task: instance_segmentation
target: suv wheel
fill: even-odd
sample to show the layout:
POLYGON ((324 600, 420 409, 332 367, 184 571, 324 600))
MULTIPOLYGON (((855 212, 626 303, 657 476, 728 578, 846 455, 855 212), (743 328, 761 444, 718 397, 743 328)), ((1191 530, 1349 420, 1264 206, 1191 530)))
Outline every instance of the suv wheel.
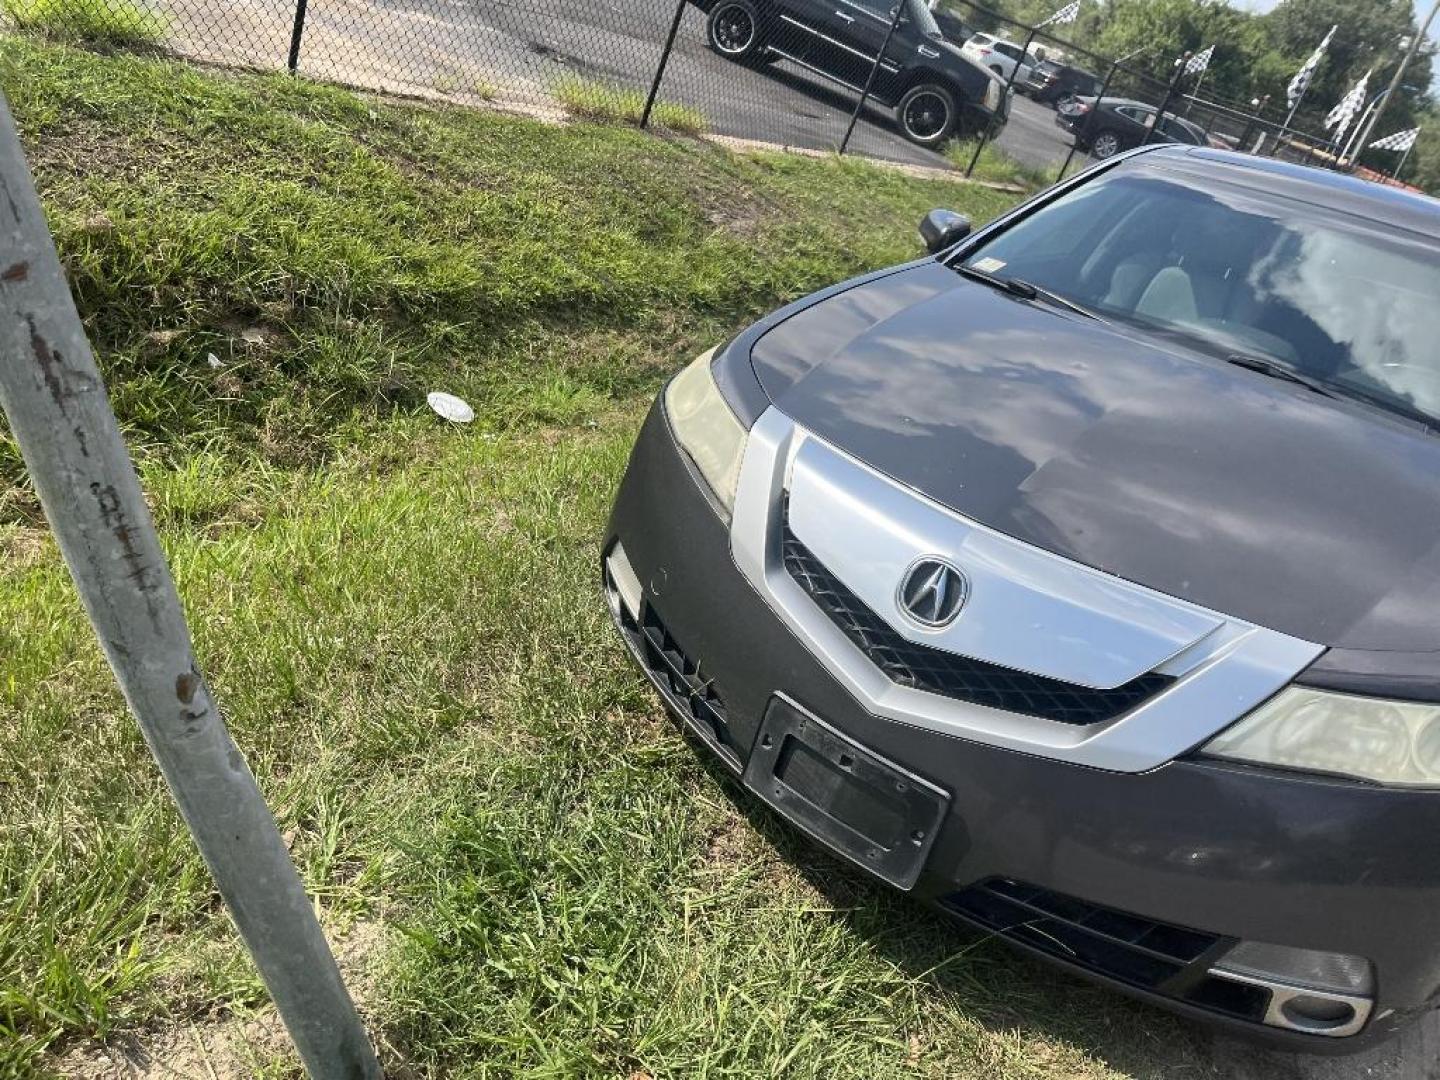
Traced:
POLYGON ((707 25, 707 40, 713 50, 731 60, 743 62, 754 62, 760 58, 761 50, 760 20, 757 10, 749 0, 723 0, 711 10, 707 25))
POLYGON ((926 147, 937 147, 948 137, 956 125, 958 110, 953 94, 943 86, 931 83, 923 83, 909 89, 902 97, 896 107, 896 119, 904 135, 913 142, 926 147))
POLYGON ((1104 160, 1118 153, 1120 149, 1120 139, 1115 132, 1107 129, 1100 132, 1094 137, 1091 143, 1091 155, 1097 159, 1104 160))

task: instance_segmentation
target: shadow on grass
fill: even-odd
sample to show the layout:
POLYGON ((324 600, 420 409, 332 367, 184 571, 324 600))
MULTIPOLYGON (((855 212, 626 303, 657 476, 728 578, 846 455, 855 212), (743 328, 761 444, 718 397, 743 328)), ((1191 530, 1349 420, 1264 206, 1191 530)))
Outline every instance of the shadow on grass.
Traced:
POLYGON ((1394 1047, 1387 1046, 1356 1056, 1324 1057, 1278 1052, 1227 1035, 1042 961, 925 902, 897 892, 819 846, 745 788, 698 739, 685 730, 685 740, 701 760, 704 771, 737 810, 807 884, 825 898, 850 931, 916 981, 953 1000, 981 1029, 996 1035, 1016 1031, 1045 1043, 1066 1043, 1109 1068, 1139 1080, 1174 1080, 1178 1077, 1223 1077, 1229 1080, 1334 1080, 1363 1074, 1381 1080, 1392 1075, 1394 1047))

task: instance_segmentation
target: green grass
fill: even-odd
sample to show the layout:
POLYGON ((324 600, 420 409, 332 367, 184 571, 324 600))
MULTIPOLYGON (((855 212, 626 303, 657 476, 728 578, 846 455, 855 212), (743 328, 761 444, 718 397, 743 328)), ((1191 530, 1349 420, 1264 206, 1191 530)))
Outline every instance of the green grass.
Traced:
MULTIPOLYGON (((973 179, 987 182, 1013 184, 1027 191, 1039 190, 1055 182, 1059 167, 1051 166, 1042 168, 1023 163, 992 141, 987 141, 982 149, 972 174, 973 179)), ((968 168, 975 151, 975 140, 957 141, 947 143, 943 151, 945 157, 961 170, 968 168)))
MULTIPOLYGON (((619 87, 578 77, 560 79, 551 90, 568 114, 576 118, 604 123, 638 124, 642 116, 647 95, 642 91, 619 87)), ((697 134, 706 130, 708 123, 703 113, 692 107, 657 99, 652 108, 650 122, 656 126, 687 134, 697 134)))
POLYGON ((0 0, 0 10, 18 29, 60 40, 72 40, 95 44, 136 47, 157 44, 164 35, 167 23, 164 16, 136 0, 0 0))
MULTIPOLYGON (((1208 1053, 1186 1027, 977 940, 818 852, 753 804, 678 735, 617 646, 596 592, 596 546, 614 486, 648 400, 677 365, 770 307, 851 273, 918 255, 914 226, 924 209, 947 204, 981 222, 1008 206, 1009 195, 946 181, 921 181, 854 161, 749 155, 604 125, 551 126, 487 112, 392 105, 280 76, 217 76, 159 59, 109 56, 9 37, 0 67, 62 253, 190 614, 198 655, 341 951, 372 942, 345 966, 396 1075, 503 1077, 1086 1077, 1209 1075, 1208 1053), (462 394, 479 414, 470 428, 444 426, 422 404, 433 387, 462 394)), ((93 1067, 94 1042, 135 1037, 177 1075, 209 1075, 199 1062, 169 1055, 265 1013, 265 998, 111 680, 8 441, 0 445, 0 1076, 93 1067)), ((297 1076, 293 1058, 263 1040, 247 1049, 241 1074, 297 1076)))

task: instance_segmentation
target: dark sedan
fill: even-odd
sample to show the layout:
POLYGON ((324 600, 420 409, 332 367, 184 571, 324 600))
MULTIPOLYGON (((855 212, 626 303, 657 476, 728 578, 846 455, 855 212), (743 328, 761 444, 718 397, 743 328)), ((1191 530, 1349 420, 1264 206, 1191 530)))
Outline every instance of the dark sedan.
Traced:
POLYGON ((664 389, 639 434, 598 555, 608 609, 627 648, 680 721, 750 793, 818 842, 881 880, 1055 963, 1191 1016, 1305 1051, 1358 1049, 1425 1017, 1430 1048, 1440 959, 1440 461, 1440 203, 1331 173, 1207 148, 1153 147, 1093 167, 973 234, 961 216, 933 211, 921 228, 932 256, 835 286, 779 310, 687 365, 664 389))
MULTIPOLYGON (((1140 101, 1107 97, 1099 101, 1092 97, 1076 97, 1059 104, 1055 124, 1073 135, 1076 147, 1102 160, 1146 142, 1146 135, 1156 123, 1157 107, 1140 101)), ((1205 132, 1196 125, 1168 112, 1148 141, 1152 143, 1175 142, 1202 147, 1208 143, 1205 132)))

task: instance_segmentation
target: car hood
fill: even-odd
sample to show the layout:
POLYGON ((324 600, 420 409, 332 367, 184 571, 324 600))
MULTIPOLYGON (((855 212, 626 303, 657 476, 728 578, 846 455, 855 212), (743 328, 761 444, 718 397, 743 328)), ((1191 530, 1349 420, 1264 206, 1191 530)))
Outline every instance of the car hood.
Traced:
POLYGON ((1440 438, 1408 422, 1223 364, 1185 349, 1020 300, 928 262, 873 279, 802 310, 762 336, 751 352, 756 375, 772 402, 801 425, 904 484, 987 526, 1074 560, 1218 611, 1337 649, 1418 654, 1440 649, 1440 438))

